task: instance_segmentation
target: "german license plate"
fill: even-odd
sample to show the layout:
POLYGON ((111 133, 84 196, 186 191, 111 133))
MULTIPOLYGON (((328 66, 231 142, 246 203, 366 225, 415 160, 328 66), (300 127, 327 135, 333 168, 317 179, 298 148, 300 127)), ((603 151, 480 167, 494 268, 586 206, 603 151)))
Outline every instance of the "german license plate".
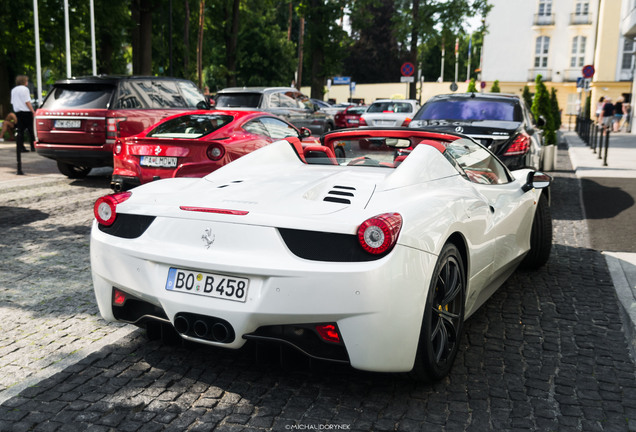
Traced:
POLYGON ((246 302, 249 279, 224 275, 186 270, 174 268, 170 268, 166 285, 166 290, 193 294, 241 302, 246 302))
POLYGON ((148 167, 169 168, 173 168, 177 167, 177 157, 152 156, 141 156, 140 163, 141 166, 148 167))
POLYGON ((81 126, 81 120, 55 120, 54 125, 55 128, 59 128, 60 129, 64 128, 67 129, 80 128, 81 126))

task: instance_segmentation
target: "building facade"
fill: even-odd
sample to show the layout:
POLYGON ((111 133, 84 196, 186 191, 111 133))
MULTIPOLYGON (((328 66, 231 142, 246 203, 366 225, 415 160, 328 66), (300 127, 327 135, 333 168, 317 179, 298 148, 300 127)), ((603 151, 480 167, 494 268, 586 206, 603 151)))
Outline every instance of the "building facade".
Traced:
POLYGON ((576 115, 584 104, 585 97, 590 96, 593 102, 601 96, 616 98, 626 92, 631 94, 631 82, 633 78, 633 37, 624 37, 619 28, 623 1, 632 3, 636 0, 490 0, 494 7, 486 19, 488 32, 484 39, 482 79, 488 83, 498 79, 502 84, 502 90, 517 89, 527 85, 533 88, 536 76, 541 75, 547 86, 556 88, 563 114, 576 115), (594 66, 594 74, 586 84, 583 75, 583 68, 588 65, 594 66))

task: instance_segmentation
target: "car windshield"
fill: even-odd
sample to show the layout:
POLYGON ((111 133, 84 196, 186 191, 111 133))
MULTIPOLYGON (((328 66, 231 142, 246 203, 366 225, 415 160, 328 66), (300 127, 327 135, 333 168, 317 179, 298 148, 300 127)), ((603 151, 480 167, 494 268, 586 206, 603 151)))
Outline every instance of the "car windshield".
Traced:
POLYGON ((72 85, 56 85, 50 93, 43 104, 42 108, 51 110, 60 109, 107 109, 115 88, 115 86, 95 84, 74 84, 72 85))
POLYGON ((427 102, 416 116, 415 120, 453 120, 476 121, 488 120, 505 121, 513 121, 518 122, 522 121, 522 114, 519 106, 515 101, 497 100, 484 100, 477 98, 447 99, 427 102))
POLYGON ((348 114, 357 115, 365 113, 367 111, 367 107, 365 106, 363 107, 356 107, 350 108, 346 111, 347 113, 348 114))
POLYGON ((262 93, 227 93, 217 95, 215 102, 215 106, 220 108, 225 107, 237 107, 258 108, 262 97, 262 93))
MULTIPOLYGON (((395 168, 404 157, 400 158, 403 151, 406 152, 411 145, 411 140, 406 138, 380 137, 367 137, 365 138, 351 138, 333 141, 334 155, 339 165, 358 166, 372 166, 390 168, 395 168)), ((308 163, 325 164, 333 164, 333 160, 329 160, 326 154, 321 152, 305 152, 305 158, 308 163)))
POLYGON ((398 102, 389 101, 385 102, 376 102, 372 104, 369 108, 367 112, 370 113, 380 113, 384 112, 401 113, 407 113, 412 112, 412 105, 406 102, 398 102))
POLYGON ((230 123, 233 119, 231 115, 209 114, 191 114, 177 117, 160 124, 148 133, 146 137, 163 138, 172 138, 195 139, 202 137, 211 133, 230 123))

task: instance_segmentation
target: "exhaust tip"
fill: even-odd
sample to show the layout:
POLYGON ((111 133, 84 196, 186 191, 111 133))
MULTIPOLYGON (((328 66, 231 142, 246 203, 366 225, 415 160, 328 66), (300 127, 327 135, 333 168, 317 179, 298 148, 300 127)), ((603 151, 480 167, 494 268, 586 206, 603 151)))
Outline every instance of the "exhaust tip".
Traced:
POLYGON ((204 338, 207 336, 208 332, 208 327, 207 323, 202 320, 196 320, 193 326, 193 329, 194 333, 197 337, 204 338))
POLYGON ((188 320, 183 316, 179 315, 177 317, 176 315, 174 322, 174 326, 177 332, 181 334, 186 334, 190 327, 188 320))
POLYGON ((215 323, 212 327, 212 335, 214 339, 215 340, 219 342, 226 342, 230 333, 226 325, 225 325, 221 323, 215 323))

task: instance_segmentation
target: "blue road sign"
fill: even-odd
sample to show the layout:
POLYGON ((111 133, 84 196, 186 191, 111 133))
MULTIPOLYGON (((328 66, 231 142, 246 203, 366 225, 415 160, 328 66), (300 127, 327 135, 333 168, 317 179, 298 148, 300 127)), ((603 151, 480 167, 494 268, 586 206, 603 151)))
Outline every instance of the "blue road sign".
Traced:
POLYGON ((333 84, 336 85, 345 85, 350 84, 351 80, 351 77, 348 77, 338 76, 333 78, 333 84))

